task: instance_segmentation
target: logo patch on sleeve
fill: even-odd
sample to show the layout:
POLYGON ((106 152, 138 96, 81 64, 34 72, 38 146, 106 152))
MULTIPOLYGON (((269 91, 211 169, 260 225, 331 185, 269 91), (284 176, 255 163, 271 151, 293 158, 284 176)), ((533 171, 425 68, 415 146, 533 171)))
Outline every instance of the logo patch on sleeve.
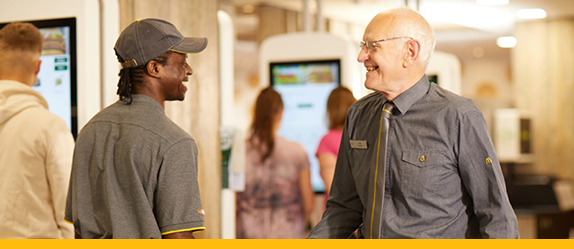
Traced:
POLYGON ((492 161, 490 157, 487 157, 485 161, 486 163, 486 165, 491 164, 492 164, 492 161))

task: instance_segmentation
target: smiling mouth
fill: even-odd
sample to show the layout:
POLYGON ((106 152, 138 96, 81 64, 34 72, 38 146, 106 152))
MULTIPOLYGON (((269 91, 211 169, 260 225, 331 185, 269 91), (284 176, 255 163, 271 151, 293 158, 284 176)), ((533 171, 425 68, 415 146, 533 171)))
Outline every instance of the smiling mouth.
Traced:
POLYGON ((367 71, 370 72, 375 70, 378 69, 378 66, 374 66, 376 67, 366 67, 367 71))
POLYGON ((182 85, 186 87, 187 87, 188 82, 184 81, 182 81, 182 85))

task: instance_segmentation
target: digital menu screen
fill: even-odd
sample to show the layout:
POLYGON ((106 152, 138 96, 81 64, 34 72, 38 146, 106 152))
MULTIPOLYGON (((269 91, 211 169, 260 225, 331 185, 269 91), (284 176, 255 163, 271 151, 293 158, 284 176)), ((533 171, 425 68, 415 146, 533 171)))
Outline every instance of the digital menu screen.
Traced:
POLYGON ((273 88, 281 94, 284 105, 284 110, 282 122, 278 132, 278 134, 289 140, 301 143, 307 152, 311 166, 311 181, 313 188, 316 192, 323 192, 325 189, 323 181, 320 175, 320 170, 318 161, 315 155, 316 150, 321 139, 328 131, 328 123, 326 115, 326 105, 328 97, 333 89, 340 85, 340 60, 305 61, 297 61, 274 63, 270 63, 270 82, 273 88))
MULTIPOLYGON (((66 123, 68 127, 75 137, 77 136, 77 116, 76 109, 77 105, 76 92, 76 18, 66 18, 60 19, 29 21, 24 21, 35 25, 40 31, 44 38, 40 60, 42 61, 40 70, 33 88, 42 94, 47 102, 51 112, 61 117, 66 123)), ((4 27, 8 23, 1 23, 0 28, 4 27)))

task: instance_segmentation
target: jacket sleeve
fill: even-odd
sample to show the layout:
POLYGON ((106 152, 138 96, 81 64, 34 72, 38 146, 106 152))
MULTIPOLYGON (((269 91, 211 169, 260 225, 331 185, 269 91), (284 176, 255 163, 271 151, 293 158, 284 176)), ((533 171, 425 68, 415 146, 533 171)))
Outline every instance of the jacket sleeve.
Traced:
POLYGON ((53 201, 56 222, 62 238, 70 239, 74 239, 74 230, 73 225, 65 221, 64 220, 65 208, 69 181, 70 177, 74 147, 75 143, 72 135, 65 125, 54 132, 50 139, 46 159, 46 172, 53 201))
POLYGON ((351 158, 349 158, 350 147, 348 127, 348 116, 342 137, 330 194, 326 206, 326 210, 323 215, 321 220, 312 231, 308 238, 317 239, 346 239, 359 227, 362 222, 362 214, 363 206, 357 191, 350 162, 351 158))
POLYGON ((473 202, 474 211, 479 221, 480 229, 483 238, 503 238, 510 239, 519 237, 516 216, 510 204, 507 194, 503 175, 489 135, 487 131, 486 123, 481 113, 477 109, 463 114, 459 120, 459 129, 458 134, 459 142, 458 146, 459 152, 458 159, 459 165, 459 169, 463 183, 473 202))

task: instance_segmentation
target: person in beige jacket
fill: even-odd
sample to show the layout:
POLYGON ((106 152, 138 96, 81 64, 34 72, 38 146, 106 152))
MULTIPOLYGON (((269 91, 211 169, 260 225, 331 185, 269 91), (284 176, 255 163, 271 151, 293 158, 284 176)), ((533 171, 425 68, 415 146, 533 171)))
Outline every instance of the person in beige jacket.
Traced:
POLYGON ((41 94, 32 88, 40 68, 40 58, 43 40, 43 36, 36 27, 28 23, 11 23, 0 30, 0 239, 9 238, 74 238, 73 226, 64 221, 65 202, 69 181, 74 141, 72 134, 63 120, 48 110, 48 104, 41 94))

